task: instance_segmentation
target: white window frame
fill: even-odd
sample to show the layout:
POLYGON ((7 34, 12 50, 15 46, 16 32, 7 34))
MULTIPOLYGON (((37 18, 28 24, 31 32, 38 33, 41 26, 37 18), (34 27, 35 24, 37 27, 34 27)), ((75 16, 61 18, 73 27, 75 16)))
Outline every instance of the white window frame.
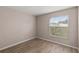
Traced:
MULTIPOLYGON (((62 39, 67 39, 65 38, 60 36, 52 35, 50 32, 49 24, 51 23, 49 23, 51 19, 52 18, 56 16, 53 16, 49 19, 48 24, 48 30, 49 36, 62 39)), ((70 29, 69 31, 70 25, 70 16, 68 15, 58 15, 61 16, 68 16, 68 33, 67 40, 69 37, 70 29)))

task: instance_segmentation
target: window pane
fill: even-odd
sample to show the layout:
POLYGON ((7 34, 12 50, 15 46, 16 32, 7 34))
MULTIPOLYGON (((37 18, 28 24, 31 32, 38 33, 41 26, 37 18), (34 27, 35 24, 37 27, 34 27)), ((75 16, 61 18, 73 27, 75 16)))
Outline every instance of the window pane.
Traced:
POLYGON ((49 30, 51 34, 56 36, 65 38, 66 40, 68 37, 68 23, 69 17, 67 16, 54 16, 56 17, 52 17, 49 22, 49 30))

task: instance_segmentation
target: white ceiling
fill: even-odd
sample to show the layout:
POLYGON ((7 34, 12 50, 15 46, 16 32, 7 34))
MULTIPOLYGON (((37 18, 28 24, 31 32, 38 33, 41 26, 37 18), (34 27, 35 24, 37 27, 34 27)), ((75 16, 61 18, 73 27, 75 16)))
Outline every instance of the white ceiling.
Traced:
POLYGON ((69 8, 72 8, 74 6, 11 6, 7 7, 18 11, 19 11, 31 14, 35 16, 44 14, 56 11, 69 8))

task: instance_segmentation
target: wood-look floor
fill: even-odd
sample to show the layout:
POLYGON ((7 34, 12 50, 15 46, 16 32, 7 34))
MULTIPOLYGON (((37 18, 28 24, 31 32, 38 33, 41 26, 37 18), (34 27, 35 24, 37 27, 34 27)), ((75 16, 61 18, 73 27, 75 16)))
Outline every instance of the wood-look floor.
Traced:
POLYGON ((4 50, 0 51, 2 53, 76 53, 77 51, 77 50, 72 48, 61 45, 54 43, 50 42, 40 39, 34 39, 23 43, 10 48, 8 48, 4 50))

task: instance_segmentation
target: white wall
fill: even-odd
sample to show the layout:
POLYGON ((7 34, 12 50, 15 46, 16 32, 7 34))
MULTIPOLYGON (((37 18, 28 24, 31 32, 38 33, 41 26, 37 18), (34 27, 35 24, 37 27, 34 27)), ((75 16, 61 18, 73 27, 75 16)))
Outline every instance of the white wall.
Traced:
POLYGON ((36 32, 36 21, 34 16, 27 14, 21 12, 6 8, 7 7, 0 7, 0 49, 4 48, 13 44, 15 44, 19 42, 24 41, 32 37, 35 37, 36 33, 35 30, 36 32))
POLYGON ((74 47, 78 47, 78 25, 77 21, 78 23, 77 17, 78 19, 77 15, 78 17, 77 12, 78 14, 77 9, 76 7, 74 8, 64 10, 51 13, 43 15, 37 16, 37 36, 41 38, 44 38, 48 40, 58 42, 59 43, 68 45, 74 47), (69 31, 70 35, 69 33, 69 38, 67 39, 60 38, 54 37, 49 34, 49 30, 48 23, 51 17, 56 16, 63 16, 64 15, 68 15, 70 20, 69 21, 70 29, 69 27, 69 31))

